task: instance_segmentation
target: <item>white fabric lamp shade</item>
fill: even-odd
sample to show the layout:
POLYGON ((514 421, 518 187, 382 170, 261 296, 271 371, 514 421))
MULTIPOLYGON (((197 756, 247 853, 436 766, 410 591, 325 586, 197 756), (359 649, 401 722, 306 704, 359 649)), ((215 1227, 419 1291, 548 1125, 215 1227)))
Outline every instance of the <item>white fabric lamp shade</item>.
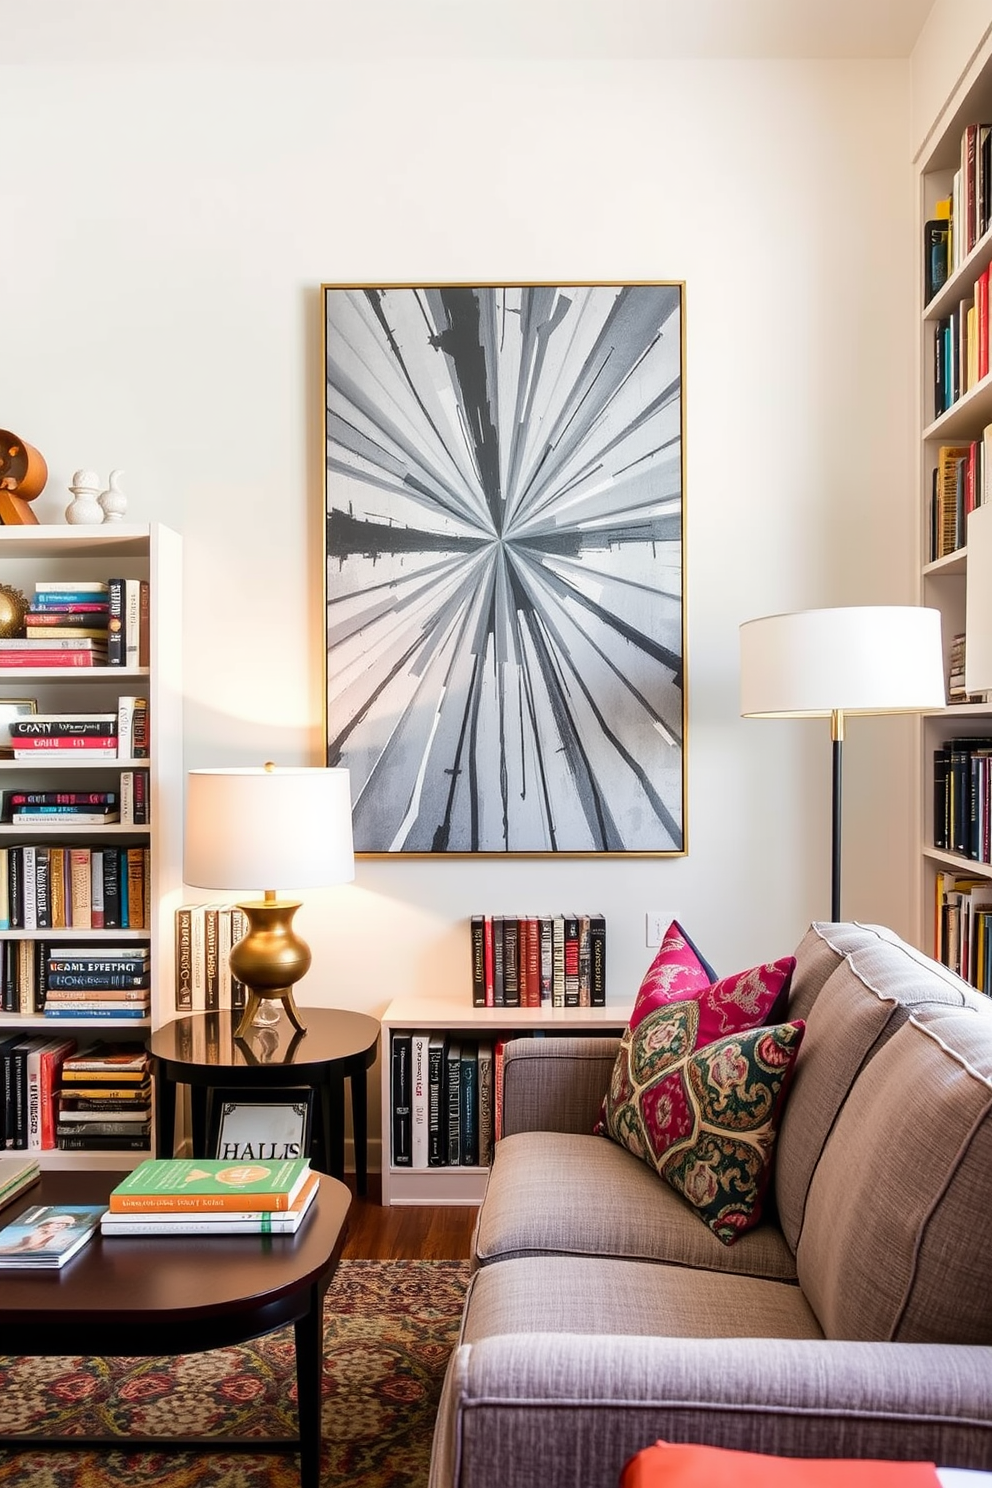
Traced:
POLYGON ((966 590, 965 656, 965 689, 968 694, 992 691, 992 505, 982 505, 971 512, 968 518, 967 547, 968 556, 966 590))
POLYGON ((945 706, 944 674, 940 612, 917 606, 851 606, 769 616, 746 622, 740 626, 741 712, 743 716, 802 717, 920 711, 945 706))
POLYGON ((260 767, 192 771, 188 773, 184 862, 184 881, 193 886, 215 889, 293 889, 336 885, 355 879, 349 770, 342 768, 266 768, 260 767))

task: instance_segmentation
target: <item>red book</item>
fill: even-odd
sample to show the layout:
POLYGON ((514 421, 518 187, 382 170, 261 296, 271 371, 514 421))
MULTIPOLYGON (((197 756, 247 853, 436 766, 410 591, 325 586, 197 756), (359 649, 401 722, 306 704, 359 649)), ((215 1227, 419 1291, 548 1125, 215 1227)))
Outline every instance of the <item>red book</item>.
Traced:
POLYGON ((75 1039, 68 1038, 56 1045, 43 1050, 40 1059, 40 1125, 42 1150, 54 1150, 57 1145, 55 1129, 55 1100, 59 1088, 61 1065, 69 1053, 76 1051, 75 1039))
POLYGON ((86 734, 88 735, 39 735, 18 737, 12 741, 15 758, 35 752, 71 752, 93 750, 101 751, 113 756, 117 755, 117 741, 115 735, 86 734))
POLYGON ((0 649, 0 668, 34 668, 39 669, 73 667, 92 667, 105 665, 105 657, 97 656, 91 651, 61 650, 40 649, 27 651, 0 649))
POLYGON ((538 917, 528 917, 525 922, 526 926, 525 997, 521 998, 522 1005, 530 1007, 541 1007, 541 991, 540 987, 541 967, 540 927, 538 917))

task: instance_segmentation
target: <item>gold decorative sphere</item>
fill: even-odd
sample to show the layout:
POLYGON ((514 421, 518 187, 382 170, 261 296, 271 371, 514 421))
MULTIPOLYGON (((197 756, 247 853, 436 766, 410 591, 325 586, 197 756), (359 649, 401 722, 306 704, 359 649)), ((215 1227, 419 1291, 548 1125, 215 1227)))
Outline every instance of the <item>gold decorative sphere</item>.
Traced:
POLYGON ((0 637, 8 638, 22 634, 24 627, 25 615, 29 607, 29 601, 21 591, 12 585, 0 584, 0 637))

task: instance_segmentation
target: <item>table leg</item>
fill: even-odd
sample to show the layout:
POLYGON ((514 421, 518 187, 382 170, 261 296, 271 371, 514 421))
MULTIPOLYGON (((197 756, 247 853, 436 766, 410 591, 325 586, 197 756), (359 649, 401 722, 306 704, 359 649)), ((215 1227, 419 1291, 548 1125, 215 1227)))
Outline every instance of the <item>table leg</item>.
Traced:
POLYGON ((161 1062, 155 1062, 155 1102, 156 1156, 160 1158, 172 1158, 175 1150, 176 1083, 168 1076, 161 1062))
POLYGON ((330 1175, 340 1180, 344 1180, 345 1115, 344 1070, 341 1064, 333 1064, 328 1067, 323 1087, 325 1094, 325 1133, 327 1162, 330 1175))
POLYGON ((352 1062, 350 1070, 352 1117, 355 1158, 356 1191, 359 1196, 365 1196, 367 1192, 367 1143, 368 1139, 367 1072, 363 1055, 352 1062))
POLYGON ((294 1324, 295 1339, 300 1449, 300 1488, 320 1488, 322 1376, 323 1372, 323 1302, 320 1290, 314 1286, 310 1290, 310 1309, 294 1324))
POLYGON ((190 1089, 191 1137, 194 1157, 207 1157, 207 1087, 194 1085, 190 1089))

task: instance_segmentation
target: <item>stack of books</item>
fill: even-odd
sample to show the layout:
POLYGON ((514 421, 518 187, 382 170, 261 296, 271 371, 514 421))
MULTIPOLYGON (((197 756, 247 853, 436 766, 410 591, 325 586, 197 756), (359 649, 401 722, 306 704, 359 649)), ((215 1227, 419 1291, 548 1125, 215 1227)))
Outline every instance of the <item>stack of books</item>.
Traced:
POLYGON ((178 1013, 242 1009, 247 999, 245 984, 232 974, 230 963, 231 950, 247 932, 247 920, 243 911, 234 904, 208 903, 183 904, 175 911, 175 1008, 178 1013))
POLYGON ((22 1150, 55 1150, 55 1094, 58 1088, 61 1062, 76 1049, 75 1039, 42 1034, 24 1035, 13 1034, 0 1040, 0 1099, 2 1111, 0 1126, 4 1147, 22 1150))
POLYGON ((44 979, 44 1016, 54 1018, 96 1017, 139 1021, 148 1017, 150 1006, 150 951, 147 945, 132 944, 119 947, 61 946, 58 942, 47 945, 44 979))
POLYGON ((273 1162, 251 1161, 232 1162, 220 1159, 151 1159, 142 1163, 111 1192, 108 1211, 100 1222, 103 1236, 166 1236, 252 1234, 295 1234, 318 1192, 318 1178, 305 1158, 273 1162))
POLYGON ((16 639, 4 638, 0 644, 0 664, 7 666, 52 667, 106 665, 109 616, 109 585, 102 581, 67 579, 36 583, 30 605, 25 615, 24 637, 16 639))
POLYGON ((391 1129, 391 1159, 394 1167, 488 1167, 499 1130, 500 1074, 505 1038, 493 1040, 430 1032, 396 1033, 392 1035, 390 1050, 391 1129))
POLYGON ((34 1206, 24 1211, 16 1221, 0 1229, 0 1269, 59 1269, 80 1250, 97 1230, 103 1210, 102 1206, 57 1205, 53 1206, 34 1206))
POLYGON ((116 711, 103 713, 82 713, 36 714, 15 719, 8 725, 14 760, 33 761, 77 757, 83 760, 116 759, 118 752, 116 711))
POLYGON ((62 1064, 61 1083, 56 1102, 57 1115, 56 1138, 60 1150, 117 1150, 136 1151, 149 1150, 151 1145, 151 1085, 149 1056, 142 1046, 99 1041, 66 1058, 62 1064))
POLYGON ((37 1158, 29 1157, 24 1158, 2 1155, 0 1159, 0 1208, 4 1207, 14 1200, 18 1195, 40 1179, 40 1166, 37 1158))

